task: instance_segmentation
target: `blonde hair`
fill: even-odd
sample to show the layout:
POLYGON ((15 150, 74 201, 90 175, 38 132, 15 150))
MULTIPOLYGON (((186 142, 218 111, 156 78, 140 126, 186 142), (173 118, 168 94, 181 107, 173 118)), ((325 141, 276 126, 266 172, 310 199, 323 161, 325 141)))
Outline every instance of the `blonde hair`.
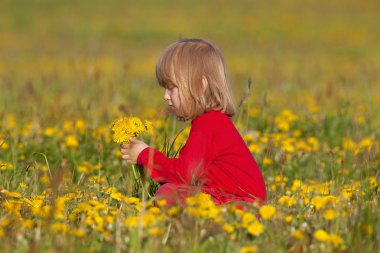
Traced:
POLYGON ((192 119, 202 114, 211 110, 219 110, 230 116, 235 115, 235 106, 233 101, 233 97, 228 78, 227 70, 221 52, 213 45, 209 42, 201 39, 183 39, 167 47, 158 59, 156 66, 156 76, 159 83, 163 88, 177 87, 179 91, 179 97, 181 105, 179 116, 185 120, 192 119), (207 85, 203 84, 205 78, 207 85))

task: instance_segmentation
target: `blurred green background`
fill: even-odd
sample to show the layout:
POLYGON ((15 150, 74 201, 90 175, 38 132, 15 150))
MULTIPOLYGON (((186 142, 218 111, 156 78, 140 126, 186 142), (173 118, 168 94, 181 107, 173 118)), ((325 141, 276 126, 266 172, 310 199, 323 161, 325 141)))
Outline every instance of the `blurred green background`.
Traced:
POLYGON ((115 0, 105 1, 95 0, 91 1, 1 0, 0 5, 0 114, 13 113, 25 121, 36 117, 44 119, 48 122, 67 118, 84 117, 88 120, 110 120, 121 104, 129 114, 142 114, 148 107, 163 108, 162 91, 156 83, 154 73, 155 62, 161 51, 169 44, 181 37, 198 37, 210 40, 216 44, 225 55, 237 101, 246 89, 248 77, 253 79, 252 98, 255 104, 267 99, 266 103, 283 107, 298 107, 305 94, 313 97, 324 110, 354 101, 379 107, 380 39, 380 1, 374 0, 344 0, 321 1, 314 0, 254 1, 250 0, 228 1, 157 1, 149 0, 135 1, 115 0))

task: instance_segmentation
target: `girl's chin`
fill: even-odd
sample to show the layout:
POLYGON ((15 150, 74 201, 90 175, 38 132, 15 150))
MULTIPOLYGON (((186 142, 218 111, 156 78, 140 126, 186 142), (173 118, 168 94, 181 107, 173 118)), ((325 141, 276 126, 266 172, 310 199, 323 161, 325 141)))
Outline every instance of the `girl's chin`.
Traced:
POLYGON ((183 117, 177 112, 176 108, 172 106, 168 106, 167 111, 168 113, 173 115, 177 117, 177 118, 182 120, 183 117))
POLYGON ((177 115, 177 113, 176 109, 172 106, 168 106, 167 109, 167 110, 170 114, 174 114, 177 115))

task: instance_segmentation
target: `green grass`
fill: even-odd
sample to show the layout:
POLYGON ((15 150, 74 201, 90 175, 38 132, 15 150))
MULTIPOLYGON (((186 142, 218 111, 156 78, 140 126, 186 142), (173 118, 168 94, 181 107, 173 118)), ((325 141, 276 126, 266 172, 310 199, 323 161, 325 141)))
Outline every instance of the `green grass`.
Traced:
MULTIPOLYGON (((0 3, 0 162, 8 162, 14 169, 0 168, 0 247, 3 252, 149 252, 161 249, 165 252, 243 252, 243 246, 256 245, 259 252, 376 252, 379 247, 379 189, 380 109, 380 25, 378 16, 379 2, 374 0, 360 2, 351 0, 323 2, 317 1, 173 1, 38 1, 5 0, 0 3), (167 117, 162 89, 157 85, 154 74, 155 61, 163 49, 180 37, 201 37, 212 41, 223 51, 229 70, 237 103, 247 90, 248 79, 252 79, 251 94, 233 119, 260 166, 267 182, 268 204, 276 207, 277 217, 262 221, 264 232, 258 236, 248 233, 241 216, 229 208, 220 208, 219 220, 208 216, 204 217, 189 214, 186 206, 171 216, 165 207, 156 216, 160 234, 149 235, 150 226, 130 227, 124 224, 127 218, 151 212, 142 196, 143 190, 137 186, 131 170, 118 156, 118 145, 111 142, 108 127, 113 120, 124 115, 132 115, 153 121, 157 133, 152 137, 144 137, 148 143, 160 149, 173 142, 180 130, 189 125, 167 117), (64 219, 50 214, 43 218, 22 199, 43 196, 43 206, 58 208, 58 198, 73 194, 64 206, 64 219), (104 225, 102 230, 90 224, 94 214, 73 212, 81 205, 89 204, 92 199, 107 206, 107 211, 98 213, 102 217, 109 215, 115 220, 104 225), (343 243, 336 247, 330 242, 320 243, 313 234, 319 229, 341 236, 343 243), (127 198, 137 195, 148 207, 138 210, 126 200, 118 200, 111 196, 113 190, 127 198), (325 204, 320 210, 310 203, 314 197, 328 195, 338 198, 338 202, 325 204), (332 220, 324 219, 324 212, 331 208, 338 211, 339 216, 332 220), (295 197, 296 205, 289 207, 280 203, 283 196, 295 197), (79 141, 76 148, 68 146, 66 138, 71 135, 79 141), (84 161, 91 163, 89 174, 78 170, 84 161), (293 121, 281 115, 286 108, 298 118, 293 121), (52 227, 58 222, 70 227, 67 232, 52 227), (222 229, 224 224, 233 224, 235 230, 231 234, 222 229), (309 190, 292 187, 298 178, 309 190), (310 137, 317 139, 318 147, 312 151, 310 137), (305 239, 295 239, 294 230, 301 231, 305 239), (75 234, 78 229, 84 229, 84 238, 75 234), (289 130, 281 129, 280 123, 289 123, 289 130), (48 128, 55 128, 52 137, 45 132, 48 128), (79 120, 86 122, 84 128, 77 125, 79 120), (9 192, 19 192, 21 196, 11 196, 9 192), (25 220, 31 220, 32 226, 25 225, 25 220), (347 198, 341 197, 348 192, 353 194, 347 198), (98 170, 92 168, 98 164, 102 167, 98 170)), ((179 135, 170 155, 175 154, 186 139, 186 132, 179 135)))

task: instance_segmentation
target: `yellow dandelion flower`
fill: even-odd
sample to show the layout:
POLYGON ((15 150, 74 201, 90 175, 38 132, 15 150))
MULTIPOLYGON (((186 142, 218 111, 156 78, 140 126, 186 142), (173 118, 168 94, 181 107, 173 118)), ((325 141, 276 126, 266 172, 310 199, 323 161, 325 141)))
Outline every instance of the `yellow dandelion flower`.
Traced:
POLYGON ((167 205, 167 200, 165 199, 160 199, 162 200, 157 200, 156 203, 159 207, 163 207, 167 205))
POLYGON ((118 201, 120 201, 124 199, 125 197, 122 193, 118 192, 112 192, 110 195, 110 197, 118 201))
POLYGON ((249 117, 255 118, 260 114, 261 110, 261 109, 257 107, 252 107, 254 108, 250 108, 248 112, 248 116, 251 116, 249 117))
POLYGON ((233 226, 230 224, 224 224, 223 226, 223 230, 227 232, 228 233, 232 233, 234 230, 234 226, 233 226))
POLYGON ((62 222, 56 222, 58 223, 53 223, 51 226, 51 228, 52 232, 59 233, 61 233, 66 234, 69 230, 69 228, 67 224, 62 222))
POLYGON ((128 204, 135 205, 139 204, 140 200, 138 198, 134 197, 128 197, 122 200, 128 204))
POLYGON ((139 118, 135 117, 124 117, 114 121, 112 124, 111 129, 113 132, 113 141, 117 143, 129 143, 131 137, 137 137, 141 134, 145 132, 151 132, 152 130, 152 126, 151 122, 147 121, 143 123, 139 118))
POLYGON ((359 143, 359 147, 358 148, 360 149, 364 149, 369 151, 371 148, 373 144, 373 140, 372 142, 371 138, 365 138, 359 143))
POLYGON ((253 253, 257 252, 258 249, 256 245, 252 245, 248 246, 244 246, 240 249, 240 253, 253 253))
POLYGON ((65 144, 67 147, 76 148, 79 144, 79 143, 75 135, 68 135, 65 139, 65 144))
POLYGON ((154 236, 160 235, 164 233, 163 232, 161 228, 159 227, 152 227, 154 228, 149 228, 148 230, 148 234, 154 236))
POLYGON ((81 229, 74 229, 72 232, 72 233, 75 237, 82 238, 84 237, 86 233, 85 230, 81 229))
POLYGON ((23 182, 22 182, 20 183, 19 184, 20 188, 24 190, 28 188, 28 185, 23 182))
POLYGON ((259 154, 261 151, 261 149, 259 145, 255 144, 253 144, 253 143, 248 146, 248 147, 251 153, 254 153, 259 154))
POLYGON ((264 227, 260 222, 256 221, 254 222, 250 225, 247 227, 247 231, 251 234, 255 236, 258 236, 263 233, 264 229, 264 227))
POLYGON ((44 135, 48 137, 52 137, 55 133, 55 129, 51 127, 49 127, 45 129, 43 133, 44 133, 44 135))
POLYGON ((178 215, 180 210, 179 207, 175 206, 171 207, 169 210, 168 208, 167 215, 170 217, 172 217, 177 215, 177 213, 178 215))
POLYGON ((261 216, 264 220, 268 220, 271 219, 271 218, 276 216, 276 208, 274 206, 270 205, 263 205, 260 209, 259 211, 261 216))
POLYGON ((34 222, 32 220, 28 219, 23 219, 22 222, 23 227, 29 229, 33 228, 34 222))
POLYGON ((290 197, 285 195, 286 196, 281 196, 278 201, 279 204, 282 205, 290 207, 295 205, 296 203, 296 199, 294 197, 290 197))
POLYGON ((128 227, 132 228, 136 227, 140 220, 140 217, 138 216, 131 216, 126 218, 124 223, 126 227, 128 227))
POLYGON ((79 130, 80 133, 84 133, 86 129, 86 123, 83 119, 79 119, 74 122, 75 129, 79 130))
POLYGON ((252 222, 256 221, 256 217, 251 213, 244 213, 242 216, 242 226, 244 227, 248 227, 252 222))
POLYGON ((286 224, 287 223, 288 223, 292 222, 293 218, 293 217, 289 215, 285 217, 286 224))
POLYGON ((334 247, 338 247, 338 246, 342 245, 343 241, 342 239, 339 235, 335 234, 331 234, 329 237, 329 240, 334 247))
POLYGON ((321 229, 317 229, 319 230, 315 231, 314 236, 318 241, 323 242, 328 242, 330 238, 330 235, 325 231, 321 229))
POLYGON ((317 138, 313 137, 309 137, 307 140, 307 141, 311 147, 312 152, 313 151, 317 151, 319 148, 319 142, 317 138))
POLYGON ((302 240, 306 237, 305 236, 300 230, 295 230, 291 233, 291 237, 297 240, 302 240))
POLYGON ((7 162, 4 162, 0 161, 0 171, 12 170, 14 168, 12 164, 7 162))
POLYGON ((318 196, 314 197, 311 201, 312 205, 318 210, 322 209, 326 204, 326 199, 320 196, 318 196))
POLYGON ((90 170, 87 166, 83 165, 79 165, 77 169, 78 171, 82 173, 87 174, 91 171, 90 170))
POLYGON ((0 135, 0 148, 4 150, 7 150, 9 147, 8 143, 2 138, 1 137, 0 135))
POLYGON ((356 144, 353 140, 349 139, 344 139, 343 141, 343 145, 342 145, 344 149, 349 150, 354 150, 356 148, 356 144))
POLYGON ((266 157, 264 157, 262 161, 263 165, 268 165, 272 164, 272 160, 270 158, 266 157))
POLYGON ((6 193, 4 194, 8 197, 18 198, 21 198, 21 194, 18 192, 13 192, 5 190, 1 191, 4 193, 6 193))
POLYGON ((334 219, 338 216, 338 212, 334 209, 330 209, 332 208, 325 210, 323 214, 323 217, 327 220, 332 220, 334 219))

